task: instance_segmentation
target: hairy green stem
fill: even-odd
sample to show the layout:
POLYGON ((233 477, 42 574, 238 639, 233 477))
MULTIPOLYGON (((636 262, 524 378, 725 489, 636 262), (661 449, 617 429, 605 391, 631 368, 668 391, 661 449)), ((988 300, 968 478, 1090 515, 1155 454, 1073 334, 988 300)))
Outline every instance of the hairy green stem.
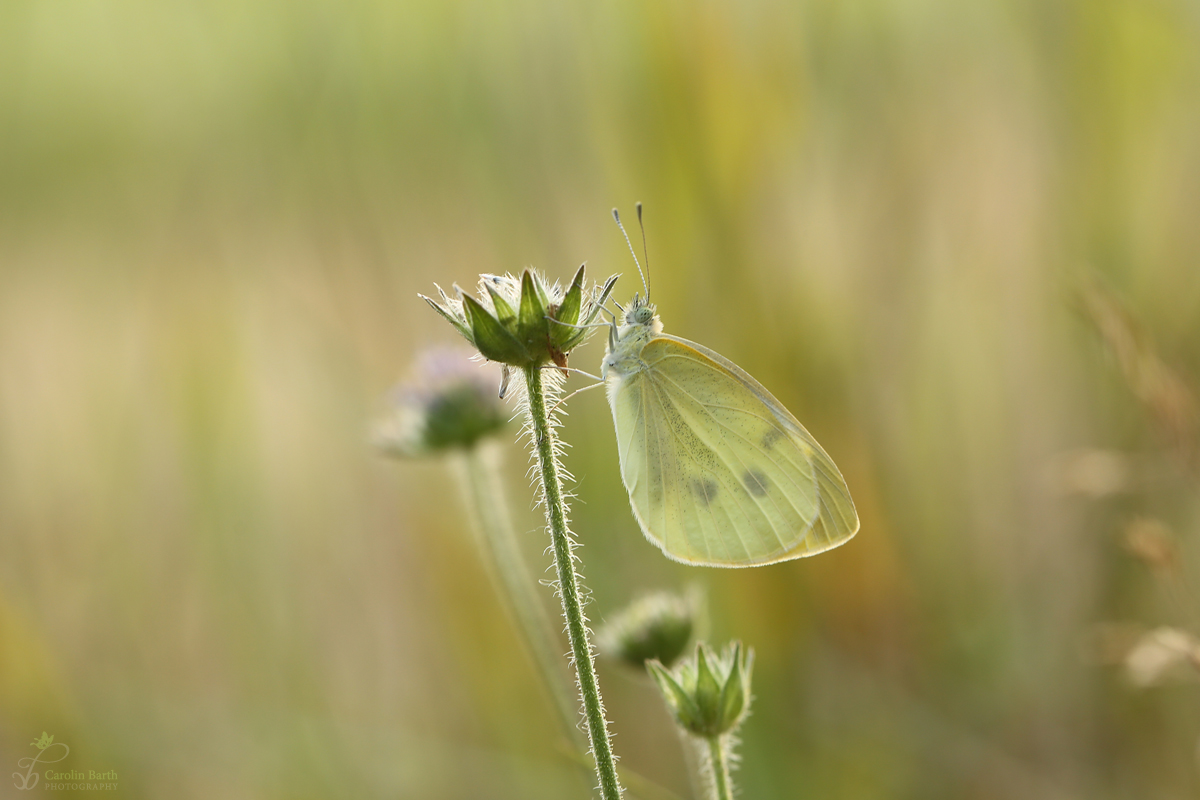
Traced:
POLYGON ((729 772, 729 764, 728 749, 726 743, 721 736, 713 736, 707 740, 710 772, 712 779, 714 800, 732 800, 732 784, 729 772))
POLYGON ((593 653, 583 613, 578 581, 573 561, 573 543, 569 533, 554 431, 548 414, 541 369, 528 367, 525 371, 529 415, 547 518, 552 540, 560 597, 583 702, 588 734, 603 800, 620 800, 621 792, 594 666, 593 653))
POLYGON ((561 662, 561 647, 555 630, 535 590, 536 585, 521 554, 501 485, 498 470, 499 453, 492 445, 482 444, 467 451, 465 458, 465 482, 468 502, 481 537, 479 543, 504 603, 515 622, 553 704, 567 742, 582 754, 588 744, 576 723, 578 710, 568 675, 561 662))

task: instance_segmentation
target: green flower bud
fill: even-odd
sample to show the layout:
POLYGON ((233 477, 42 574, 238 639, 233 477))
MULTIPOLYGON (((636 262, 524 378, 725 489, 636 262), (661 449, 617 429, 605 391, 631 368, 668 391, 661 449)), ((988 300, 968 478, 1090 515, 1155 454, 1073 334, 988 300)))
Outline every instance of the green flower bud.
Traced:
POLYGON ((701 602, 698 592, 690 592, 686 597, 670 592, 659 592, 640 597, 605 623, 597 634, 597 647, 602 655, 622 662, 639 670, 644 669, 647 661, 652 659, 667 667, 672 666, 684 652, 691 639, 697 624, 701 602))
POLYGON ((497 389, 501 381, 500 370, 474 359, 470 351, 463 348, 443 348, 427 351, 420 357, 412 380, 394 388, 390 412, 374 426, 372 443, 386 454, 401 457, 417 457, 455 448, 469 448, 503 428, 511 417, 511 412, 498 397, 497 389))
POLYGON ((567 354, 585 339, 590 324, 597 318, 618 276, 610 277, 602 287, 584 288, 585 267, 581 265, 566 291, 557 284, 548 287, 544 277, 531 270, 525 270, 519 279, 509 275, 480 275, 479 299, 466 294, 455 285, 457 297, 451 298, 438 286, 440 302, 422 295, 423 299, 444 318, 487 359, 517 368, 535 368, 551 362, 565 368, 567 354))
POLYGON ((744 650, 740 642, 729 643, 720 655, 715 655, 704 642, 700 642, 693 657, 685 660, 671 671, 656 661, 647 661, 647 668, 657 684, 677 724, 691 735, 708 739, 736 731, 747 713, 751 698, 750 690, 753 650, 744 650))

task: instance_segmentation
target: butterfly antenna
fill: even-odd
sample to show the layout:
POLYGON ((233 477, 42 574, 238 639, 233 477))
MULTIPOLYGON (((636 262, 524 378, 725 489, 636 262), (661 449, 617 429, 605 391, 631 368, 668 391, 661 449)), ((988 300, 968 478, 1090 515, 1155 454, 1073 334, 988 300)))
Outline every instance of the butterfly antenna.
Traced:
MULTIPOLYGON (((631 242, 620 220, 618 209, 613 208, 612 212, 614 219, 625 239, 633 257, 639 273, 642 278, 647 297, 649 296, 649 290, 645 275, 642 270, 641 265, 636 256, 636 252, 632 246, 631 242)), ((639 220, 640 218, 640 210, 639 212, 639 220)))
POLYGON ((648 285, 648 280, 650 273, 647 243, 643 222, 643 209, 642 204, 639 200, 635 206, 643 242, 643 250, 646 274, 645 273, 646 302, 649 303, 650 299, 650 291, 648 285))

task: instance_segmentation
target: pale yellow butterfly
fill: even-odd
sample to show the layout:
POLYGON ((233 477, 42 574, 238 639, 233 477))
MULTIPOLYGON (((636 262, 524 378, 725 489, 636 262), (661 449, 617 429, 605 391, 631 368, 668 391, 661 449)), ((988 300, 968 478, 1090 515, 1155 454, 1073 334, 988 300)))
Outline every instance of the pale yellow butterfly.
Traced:
POLYGON ((701 566, 744 567, 770 564, 820 553, 850 540, 860 526, 845 480, 832 460, 796 418, 756 380, 730 360, 696 343, 664 333, 647 285, 645 301, 635 295, 619 326, 614 318, 601 371, 615 423, 621 473, 635 515, 645 536, 673 560, 701 566))

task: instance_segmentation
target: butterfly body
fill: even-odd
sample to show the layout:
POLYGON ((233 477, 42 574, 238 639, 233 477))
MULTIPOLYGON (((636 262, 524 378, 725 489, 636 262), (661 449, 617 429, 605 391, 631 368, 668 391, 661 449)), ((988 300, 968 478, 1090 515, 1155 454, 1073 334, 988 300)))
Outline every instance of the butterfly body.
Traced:
POLYGON ((636 297, 625 313, 624 325, 612 324, 607 353, 601 367, 616 428, 622 478, 642 532, 669 557, 688 564, 723 567, 744 567, 775 563, 818 553, 844 543, 858 531, 858 517, 842 476, 830 458, 798 421, 762 386, 737 365, 701 345, 664 333, 654 307, 636 297))

